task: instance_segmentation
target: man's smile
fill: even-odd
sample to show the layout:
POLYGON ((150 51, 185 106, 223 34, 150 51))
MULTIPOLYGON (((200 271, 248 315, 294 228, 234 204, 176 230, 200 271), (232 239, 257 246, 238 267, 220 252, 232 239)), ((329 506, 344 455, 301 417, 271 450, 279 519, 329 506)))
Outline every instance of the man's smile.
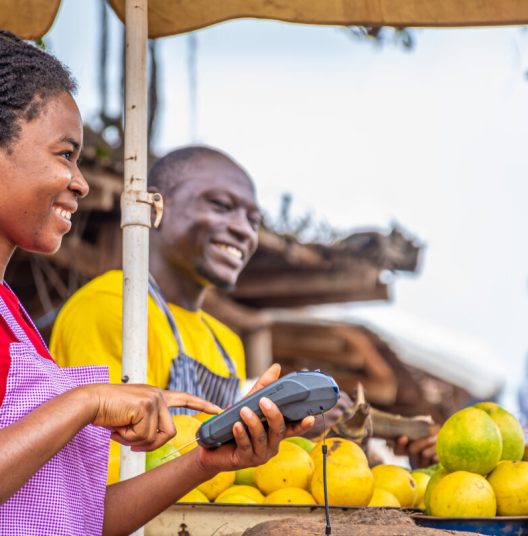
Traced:
POLYGON ((223 242, 213 241, 212 244, 222 251, 226 253, 231 257, 239 261, 242 261, 244 257, 242 250, 235 246, 223 242))

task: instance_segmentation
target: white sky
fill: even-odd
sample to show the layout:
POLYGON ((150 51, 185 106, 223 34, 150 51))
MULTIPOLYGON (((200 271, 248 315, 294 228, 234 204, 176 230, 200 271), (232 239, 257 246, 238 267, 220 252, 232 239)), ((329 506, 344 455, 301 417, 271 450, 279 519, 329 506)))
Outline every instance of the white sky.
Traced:
MULTIPOLYGON (((262 206, 276 216, 281 192, 291 192, 297 213, 308 211, 340 228, 386 227, 394 220, 427 244, 420 275, 395 279, 393 304, 370 305, 375 308, 400 310, 487 343, 503 364, 509 381, 506 405, 515 410, 512 393, 524 371, 523 361, 527 348, 528 291, 528 250, 526 246, 528 187, 526 178, 528 122, 528 32, 520 28, 414 30, 415 48, 409 52, 389 44, 381 48, 351 39, 342 29, 248 20, 228 22, 198 32, 198 141, 223 148, 244 165, 256 181, 262 206)), ((52 51, 71 68, 80 83, 79 102, 84 118, 89 121, 97 112, 98 1, 63 0, 57 21, 48 36, 52 51)), ((189 141, 189 97, 186 65, 187 37, 179 36, 160 40, 162 67, 160 129, 156 145, 159 153, 189 141)), ((109 51, 113 79, 118 80, 116 43, 109 51)), ((120 29, 112 13, 114 31, 120 29)), ((115 87, 111 98, 117 103, 115 87)))

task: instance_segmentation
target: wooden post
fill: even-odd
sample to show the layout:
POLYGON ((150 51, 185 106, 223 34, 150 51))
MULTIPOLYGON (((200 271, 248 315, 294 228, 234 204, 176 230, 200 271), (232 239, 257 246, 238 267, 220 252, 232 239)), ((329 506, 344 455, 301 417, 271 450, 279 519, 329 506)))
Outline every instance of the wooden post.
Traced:
POLYGON ((272 338, 272 332, 270 326, 266 326, 244 333, 243 337, 246 354, 246 370, 248 378, 258 377, 261 374, 273 363, 272 338))

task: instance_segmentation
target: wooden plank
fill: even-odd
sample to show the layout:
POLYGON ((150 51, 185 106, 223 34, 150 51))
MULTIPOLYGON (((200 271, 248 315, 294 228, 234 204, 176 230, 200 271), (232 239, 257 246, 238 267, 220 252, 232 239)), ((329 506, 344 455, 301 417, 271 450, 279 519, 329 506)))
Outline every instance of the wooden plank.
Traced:
MULTIPOLYGON (((245 530, 265 521, 289 518, 294 518, 300 521, 308 519, 321 520, 325 517, 324 505, 310 505, 306 506, 294 505, 271 505, 259 504, 252 505, 242 504, 238 505, 206 503, 201 504, 191 503, 179 503, 173 505, 158 516, 145 527, 145 536, 176 536, 187 533, 191 536, 240 536, 245 530)), ((357 512, 358 508, 343 506, 329 506, 331 515, 357 512)))
POLYGON ((287 273, 277 274, 272 277, 264 277, 253 274, 242 275, 236 289, 233 294, 236 298, 288 296, 349 293, 360 291, 366 289, 374 289, 378 284, 379 270, 365 265, 351 270, 337 270, 329 272, 298 271, 294 273, 287 273))
MULTIPOLYGON (((298 369, 300 365, 309 368, 320 368, 331 374, 336 380, 339 386, 350 395, 354 391, 358 382, 363 384, 369 401, 386 406, 391 405, 395 402, 398 390, 398 384, 397 377, 393 369, 386 361, 384 357, 368 333, 349 325, 340 324, 334 327, 339 328, 338 333, 347 346, 351 351, 349 364, 334 360, 335 355, 322 353, 316 356, 310 356, 308 351, 304 352, 300 350, 296 360, 289 358, 283 361, 278 354, 274 354, 274 359, 284 365, 284 371, 298 369), (364 365, 358 368, 351 357, 360 355, 364 365)), ((311 326, 306 324, 306 333, 309 334, 311 326)), ((321 333, 321 342, 326 341, 321 333)), ((299 342, 303 337, 296 337, 299 342)))
POLYGON ((309 293, 302 295, 282 296, 270 297, 262 296, 243 299, 233 296, 237 301, 243 304, 258 308, 269 308, 296 307, 334 303, 344 303, 362 301, 390 300, 389 286, 382 284, 378 284, 375 288, 365 289, 358 289, 358 291, 315 294, 309 293))

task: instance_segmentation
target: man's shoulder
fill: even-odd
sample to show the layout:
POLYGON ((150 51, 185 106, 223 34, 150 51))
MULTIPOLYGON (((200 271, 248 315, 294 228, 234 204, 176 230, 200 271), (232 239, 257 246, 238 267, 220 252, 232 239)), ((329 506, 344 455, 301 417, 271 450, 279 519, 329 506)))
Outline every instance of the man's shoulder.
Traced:
POLYGON ((112 270, 96 277, 78 289, 73 295, 74 296, 96 294, 108 294, 116 296, 122 296, 123 292, 123 272, 120 270, 112 270))
POLYGON ((59 321, 78 312, 84 316, 94 308, 102 315, 115 308, 110 306, 115 303, 117 307, 121 310, 120 304, 122 300, 122 271, 118 270, 112 270, 97 277, 87 283, 76 291, 65 303, 60 311, 58 319, 59 321))

